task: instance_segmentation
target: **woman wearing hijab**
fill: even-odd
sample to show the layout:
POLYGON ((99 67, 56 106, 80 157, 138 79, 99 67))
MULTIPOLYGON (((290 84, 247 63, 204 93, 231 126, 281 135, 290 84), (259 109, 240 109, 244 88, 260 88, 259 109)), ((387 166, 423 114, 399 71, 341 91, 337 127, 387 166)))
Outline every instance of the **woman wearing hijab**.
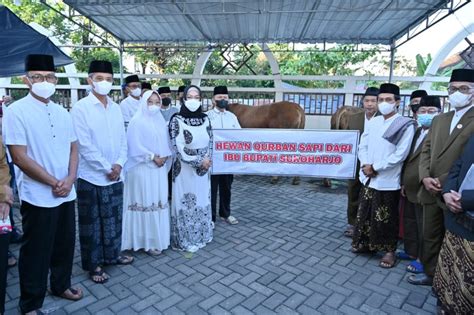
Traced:
POLYGON ((169 215, 167 170, 166 161, 171 155, 167 125, 161 114, 160 108, 161 100, 157 92, 153 91, 146 91, 140 101, 139 109, 130 122, 127 131, 128 157, 125 169, 124 209, 122 243, 122 250, 137 250, 142 249, 152 255, 158 255, 170 245, 170 220, 169 215))
POLYGON ((201 91, 197 86, 191 85, 185 91, 181 103, 180 112, 174 115, 170 120, 169 129, 174 159, 172 169, 172 186, 171 229, 171 241, 173 248, 189 252, 195 252, 213 239, 213 229, 210 200, 210 172, 212 149, 212 132, 209 118, 202 112, 201 101, 201 91))

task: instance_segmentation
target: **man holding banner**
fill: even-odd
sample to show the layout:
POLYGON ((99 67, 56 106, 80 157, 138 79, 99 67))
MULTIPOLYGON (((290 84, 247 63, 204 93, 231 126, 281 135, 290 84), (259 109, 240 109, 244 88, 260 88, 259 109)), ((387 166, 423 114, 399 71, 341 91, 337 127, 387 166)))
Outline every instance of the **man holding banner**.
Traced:
MULTIPOLYGON (((231 200, 231 187, 233 180, 233 174, 222 174, 220 175, 211 175, 211 196, 212 218, 213 222, 216 222, 217 202, 217 195, 219 189, 219 216, 228 223, 232 225, 237 224, 238 220, 233 216, 231 214, 230 204, 231 200)), ((228 94, 228 90, 226 86, 216 86, 214 90, 212 101, 213 107, 207 114, 211 122, 212 129, 241 129, 241 127, 236 116, 228 110, 228 102, 229 98, 228 94)))
POLYGON ((399 221, 398 207, 400 195, 400 179, 403 163, 409 152, 415 130, 415 121, 397 113, 400 102, 400 91, 398 86, 390 83, 381 85, 378 97, 378 109, 382 116, 373 117, 366 126, 360 142, 359 153, 359 158, 361 166, 360 181, 364 186, 361 191, 360 201, 352 244, 352 252, 357 253, 381 251, 385 253, 380 262, 380 268, 392 268, 396 262, 395 253, 397 244, 399 221))

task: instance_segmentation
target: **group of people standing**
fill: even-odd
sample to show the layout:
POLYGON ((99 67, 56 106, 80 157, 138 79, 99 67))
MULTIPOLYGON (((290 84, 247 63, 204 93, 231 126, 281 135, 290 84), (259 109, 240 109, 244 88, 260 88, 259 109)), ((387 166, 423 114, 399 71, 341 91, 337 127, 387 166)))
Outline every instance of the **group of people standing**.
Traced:
MULTIPOLYGON (((212 163, 212 132, 214 123, 222 128, 240 128, 233 113, 227 112, 228 92, 225 86, 215 87, 213 101, 215 108, 209 116, 202 112, 200 88, 192 85, 184 88, 179 107, 171 108, 171 91, 167 86, 154 91, 135 75, 127 77, 125 89, 129 94, 119 106, 108 97, 113 84, 113 71, 111 62, 95 60, 90 63, 87 81, 91 88, 90 94, 74 104, 70 113, 51 100, 57 81, 53 57, 49 55, 30 55, 26 57, 24 82, 29 88, 29 94, 4 110, 2 137, 8 150, 0 152, 1 164, 0 219, 6 218, 13 203, 13 193, 6 184, 11 177, 6 167, 6 156, 14 163, 24 235, 19 257, 20 295, 19 307, 22 314, 40 314, 46 291, 49 271, 51 294, 74 301, 80 300, 83 296, 82 289, 70 286, 76 235, 75 205, 77 200, 79 235, 82 267, 95 283, 104 283, 111 277, 103 270, 109 265, 125 265, 133 263, 134 257, 127 252, 143 250, 152 255, 158 255, 170 246, 177 250, 194 252, 203 247, 212 240, 216 211, 217 189, 211 189, 211 177, 220 189, 220 217, 231 225, 239 222, 230 214, 230 195, 231 179, 220 181, 221 175, 214 177, 210 175, 212 163), (169 194, 169 175, 172 188, 169 194)), ((3 259, 8 249, 8 237, 0 233, 1 248, 0 313, 4 311, 6 276, 3 259)))
POLYGON ((352 251, 358 254, 383 252, 379 267, 392 268, 398 259, 411 260, 406 269, 413 274, 407 278, 412 285, 432 285, 438 299, 438 311, 442 314, 473 314, 474 307, 474 148, 474 70, 459 69, 453 71, 448 88, 449 102, 454 110, 444 113, 439 97, 429 96, 425 90, 414 91, 410 98, 410 107, 413 113, 413 119, 399 115, 400 89, 396 84, 383 84, 379 88, 368 88, 362 100, 364 111, 349 117, 348 129, 360 130, 361 135, 358 155, 360 172, 356 179, 349 181, 348 190, 348 227, 344 234, 352 239, 352 251), (403 231, 404 251, 396 252, 401 226, 403 231))

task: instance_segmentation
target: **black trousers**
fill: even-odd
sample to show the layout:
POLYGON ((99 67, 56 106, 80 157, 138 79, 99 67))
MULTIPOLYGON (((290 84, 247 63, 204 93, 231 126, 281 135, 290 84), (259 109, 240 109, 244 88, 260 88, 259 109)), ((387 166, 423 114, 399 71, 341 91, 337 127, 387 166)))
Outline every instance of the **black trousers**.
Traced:
POLYGON ((10 235, 9 233, 5 234, 0 234, 0 314, 3 314, 5 310, 4 311, 5 298, 7 282, 8 256, 8 251, 10 235))
POLYGON ((417 258, 421 256, 421 248, 423 233, 423 208, 421 205, 410 202, 409 200, 405 198, 405 205, 403 214, 404 234, 404 248, 406 253, 411 256, 417 258))
POLYGON ((231 210, 230 208, 231 196, 231 187, 233 180, 233 175, 211 175, 211 197, 212 219, 214 223, 216 221, 217 205, 217 194, 219 194, 219 216, 223 218, 229 218, 231 210))
POLYGON ((24 235, 24 242, 20 248, 19 265, 20 289, 21 293, 19 306, 23 314, 42 307, 47 288, 48 272, 51 271, 50 278, 51 290, 53 294, 61 294, 71 286, 71 277, 75 243, 75 214, 74 201, 64 203, 56 207, 51 208, 37 207, 22 200, 21 211, 24 235))

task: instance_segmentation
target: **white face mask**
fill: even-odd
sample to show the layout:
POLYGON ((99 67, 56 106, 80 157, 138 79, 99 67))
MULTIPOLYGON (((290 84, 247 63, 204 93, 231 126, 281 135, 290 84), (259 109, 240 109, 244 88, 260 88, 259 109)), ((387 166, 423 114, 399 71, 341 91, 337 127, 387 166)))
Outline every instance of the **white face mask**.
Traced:
POLYGON ((458 91, 456 91, 456 92, 450 95, 449 96, 449 101, 451 105, 455 108, 460 108, 465 106, 469 104, 471 100, 472 96, 471 94, 464 94, 458 91))
POLYGON ((141 88, 136 88, 132 90, 131 91, 131 95, 135 97, 137 97, 141 96, 141 92, 142 92, 141 88))
POLYGON ((104 81, 97 82, 93 81, 93 85, 94 89, 95 92, 101 95, 107 95, 110 91, 112 87, 112 82, 109 82, 104 80, 104 81))
POLYGON ((150 106, 148 106, 148 111, 153 115, 159 112, 160 112, 160 108, 158 106, 152 105, 150 106))
POLYGON ((395 106, 395 104, 392 104, 387 102, 383 102, 379 104, 378 105, 378 109, 382 115, 387 115, 393 112, 394 112, 395 106))
POLYGON ((195 112, 201 106, 201 102, 199 100, 195 99, 185 100, 185 105, 191 112, 195 112))
POLYGON ((31 91, 36 95, 42 98, 47 99, 55 93, 55 84, 46 81, 42 81, 44 82, 32 83, 32 86, 31 91))

